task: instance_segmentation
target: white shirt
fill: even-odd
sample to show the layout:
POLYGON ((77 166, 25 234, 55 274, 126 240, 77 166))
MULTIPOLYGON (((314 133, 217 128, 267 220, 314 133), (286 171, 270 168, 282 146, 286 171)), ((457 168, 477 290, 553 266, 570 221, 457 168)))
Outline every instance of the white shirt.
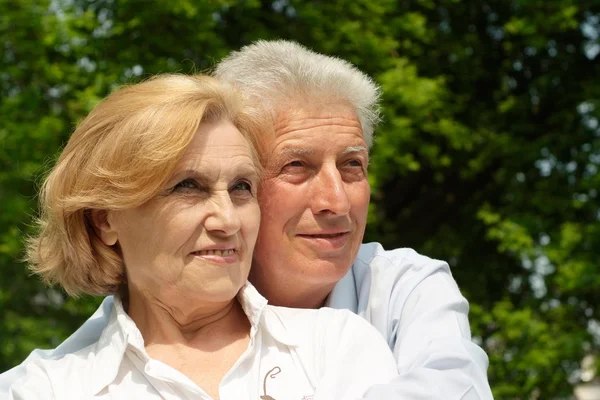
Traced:
POLYGON ((487 378, 488 358, 484 351, 471 341, 468 313, 469 307, 467 300, 462 296, 446 262, 425 257, 408 248, 385 251, 379 243, 362 244, 353 266, 347 274, 334 288, 327 301, 326 306, 341 309, 348 309, 361 316, 375 327, 386 339, 394 354, 400 375, 392 383, 371 389, 366 398, 375 400, 393 398, 409 400, 487 400, 493 398, 487 378))
MULTIPOLYGON (((371 399, 434 400, 484 400, 493 399, 486 375, 488 360, 483 350, 471 342, 468 318, 468 303, 461 294, 451 274, 447 263, 420 255, 410 249, 397 249, 387 252, 377 243, 362 244, 356 260, 349 272, 335 287, 329 297, 327 305, 334 308, 347 309, 361 316, 374 326, 383 335, 394 354, 400 376, 387 385, 379 386, 369 391, 366 397, 371 399)), ((95 341, 108 321, 108 313, 112 304, 112 297, 107 297, 97 312, 72 335, 54 350, 36 350, 20 365, 0 376, 0 395, 6 392, 11 383, 24 374, 24 365, 37 358, 57 357, 80 349, 95 341)))
MULTIPOLYGON (((232 399, 306 400, 357 399, 373 384, 386 383, 397 375, 394 359, 381 335, 365 321, 347 311, 330 309, 308 310, 268 306, 266 300, 248 283, 240 292, 238 298, 251 324, 249 347, 223 379, 219 387, 219 396, 221 400, 232 399)), ((82 349, 58 358, 40 358, 25 365, 24 375, 13 384, 8 393, 8 399, 168 399, 211 399, 201 388, 176 369, 150 357, 146 351, 140 331, 124 310, 120 300, 116 297, 108 318, 108 323, 96 342, 82 349)))

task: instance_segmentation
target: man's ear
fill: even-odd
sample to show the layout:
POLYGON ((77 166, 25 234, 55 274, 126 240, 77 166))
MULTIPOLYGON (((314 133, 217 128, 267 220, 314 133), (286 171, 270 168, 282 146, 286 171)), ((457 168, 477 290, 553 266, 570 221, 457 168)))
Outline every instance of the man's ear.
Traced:
POLYGON ((112 246, 116 244, 118 239, 118 235, 114 227, 110 224, 108 216, 109 216, 109 211, 105 210, 91 210, 91 217, 94 228, 97 233, 104 244, 108 246, 112 246))

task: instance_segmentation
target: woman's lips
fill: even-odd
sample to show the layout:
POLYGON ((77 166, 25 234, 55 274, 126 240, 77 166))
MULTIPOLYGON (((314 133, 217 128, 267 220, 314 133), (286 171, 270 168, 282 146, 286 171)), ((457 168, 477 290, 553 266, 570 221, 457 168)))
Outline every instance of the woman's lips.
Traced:
POLYGON ((194 257, 210 262, 220 264, 229 264, 237 262, 239 259, 239 255, 237 250, 233 249, 211 249, 209 250, 203 250, 195 251, 191 253, 194 257))

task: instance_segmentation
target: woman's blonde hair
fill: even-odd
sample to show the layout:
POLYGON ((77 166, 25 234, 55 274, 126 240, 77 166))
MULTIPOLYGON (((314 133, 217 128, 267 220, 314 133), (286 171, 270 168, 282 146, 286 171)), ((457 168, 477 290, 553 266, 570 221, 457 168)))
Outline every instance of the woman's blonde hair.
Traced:
POLYGON ((113 93, 96 106, 74 131, 58 160, 43 184, 40 195, 39 233, 28 240, 25 256, 33 271, 49 284, 59 283, 69 295, 83 293, 105 295, 115 293, 124 282, 124 264, 118 248, 105 245, 96 233, 90 216, 91 210, 116 210, 136 207, 143 204, 160 192, 203 122, 231 121, 253 146, 257 169, 260 164, 257 151, 261 146, 259 131, 263 126, 245 104, 237 90, 229 84, 207 76, 160 75, 141 83, 124 88, 113 93))

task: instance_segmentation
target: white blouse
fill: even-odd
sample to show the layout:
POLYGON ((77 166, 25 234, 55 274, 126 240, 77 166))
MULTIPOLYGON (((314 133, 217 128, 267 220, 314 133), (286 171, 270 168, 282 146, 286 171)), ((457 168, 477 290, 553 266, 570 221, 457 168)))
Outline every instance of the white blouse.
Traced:
MULTIPOLYGON (((271 306, 248 282, 237 296, 251 324, 249 347, 224 377, 219 387, 219 399, 251 400, 318 400, 358 399, 373 385, 387 383, 397 376, 397 367, 391 352, 380 333, 360 317, 348 311, 323 308, 317 310, 295 309, 271 306)), ((121 301, 116 298, 106 327, 97 341, 91 345, 57 359, 39 359, 26 364, 26 374, 10 387, 9 399, 186 399, 212 399, 201 388, 179 371, 149 356, 145 349, 141 333, 123 308, 121 301)))

